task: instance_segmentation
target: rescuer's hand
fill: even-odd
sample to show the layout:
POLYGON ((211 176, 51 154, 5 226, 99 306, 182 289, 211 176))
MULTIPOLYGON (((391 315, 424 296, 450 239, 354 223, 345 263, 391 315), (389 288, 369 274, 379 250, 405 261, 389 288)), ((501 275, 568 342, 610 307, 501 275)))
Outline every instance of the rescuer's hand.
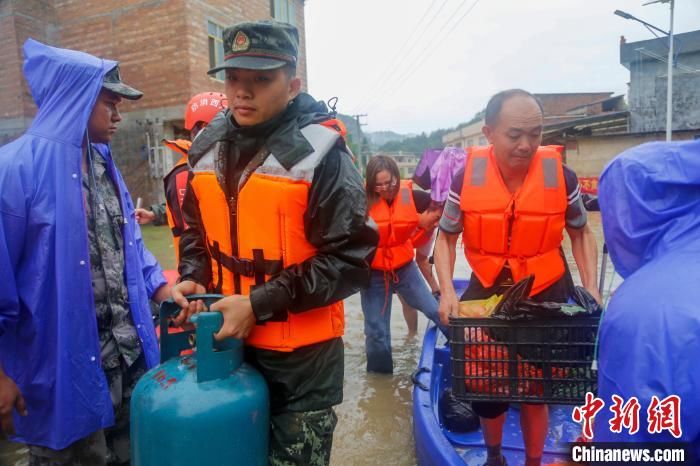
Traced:
POLYGON ((218 311, 222 313, 223 317, 223 324, 219 332, 214 335, 216 340, 220 340, 231 337, 242 339, 247 338, 255 325, 256 320, 249 297, 241 295, 232 295, 224 298, 216 302, 210 306, 210 311, 218 311))
POLYGON ((591 286, 593 287, 587 288, 587 290, 600 305, 602 306, 602 298, 600 293, 597 287, 595 286, 591 286))
POLYGON ((447 326, 449 322, 449 316, 458 316, 459 308, 459 301, 454 290, 445 292, 441 294, 439 306, 439 315, 442 325, 447 326))
POLYGON ((154 221, 156 216, 154 212, 141 208, 135 208, 135 217, 137 221, 140 225, 148 224, 154 221))
POLYGON ((182 310, 173 320, 174 326, 181 326, 189 321, 190 316, 205 309, 204 302, 200 300, 189 302, 185 296, 195 294, 202 294, 206 293, 206 288, 202 285, 190 280, 185 280, 172 287, 171 294, 173 300, 182 310))
POLYGON ((22 416, 27 416, 27 411, 25 401, 19 389, 12 379, 5 375, 0 368, 0 432, 7 434, 15 434, 12 414, 15 409, 22 416))

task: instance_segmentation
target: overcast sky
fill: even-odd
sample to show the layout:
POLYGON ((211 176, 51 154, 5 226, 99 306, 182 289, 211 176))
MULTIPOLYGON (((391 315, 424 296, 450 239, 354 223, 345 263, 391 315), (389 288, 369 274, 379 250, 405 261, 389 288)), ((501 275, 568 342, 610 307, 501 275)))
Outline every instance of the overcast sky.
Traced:
MULTIPOLYGON (((619 39, 623 34, 629 42, 654 38, 642 24, 613 15, 615 9, 623 10, 664 30, 669 28, 669 4, 642 5, 645 0, 305 0, 309 92, 319 100, 339 96, 338 110, 343 113, 366 113, 367 131, 390 130, 402 133, 427 131, 454 126, 469 119, 484 107, 491 94, 507 88, 520 87, 535 93, 612 91, 625 94, 630 72, 619 63, 619 39)), ((700 29, 700 0, 676 0, 674 31, 680 33, 700 29)))

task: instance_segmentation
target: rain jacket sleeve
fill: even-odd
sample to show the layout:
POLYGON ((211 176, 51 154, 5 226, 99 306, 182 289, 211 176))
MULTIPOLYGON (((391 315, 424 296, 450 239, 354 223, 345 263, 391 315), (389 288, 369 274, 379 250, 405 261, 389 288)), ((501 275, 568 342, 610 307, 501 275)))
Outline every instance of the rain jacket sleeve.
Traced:
MULTIPOLYGON (((128 223, 132 228, 132 233, 136 247, 136 250, 145 286, 147 296, 150 300, 158 289, 167 283, 162 270, 157 260, 149 250, 145 247, 141 232, 140 227, 135 219, 135 208, 133 204, 132 199, 125 182, 119 171, 115 168, 112 174, 122 197, 122 203, 124 206, 124 217, 128 219, 128 223)), ((111 151, 106 145, 100 144, 95 145, 102 154, 107 154, 111 160, 111 151)))
POLYGON ((188 226, 183 233, 179 241, 180 257, 178 268, 180 277, 178 282, 187 281, 193 281, 208 288, 211 283, 211 266, 206 246, 198 201, 191 186, 192 172, 190 172, 185 196, 183 202, 182 211, 184 221, 188 226))
POLYGON ((161 268, 157 260, 149 250, 145 247, 139 227, 135 227, 135 237, 139 254, 142 261, 142 270, 148 297, 150 300, 160 287, 164 286, 167 282, 164 276, 161 268))
MULTIPOLYGON (((327 155, 315 170, 309 194, 309 201, 304 220, 305 230, 309 242, 317 248, 317 254, 304 262, 290 267, 268 282, 253 289, 250 296, 252 306, 258 320, 262 321, 281 316, 286 312, 301 312, 338 301, 356 292, 367 283, 371 261, 374 255, 378 241, 378 233, 368 220, 366 201, 362 180, 350 157, 342 147, 336 145, 327 155)), ((183 207, 185 221, 188 226, 180 241, 180 272, 182 280, 190 279, 206 286, 211 282, 211 269, 202 233, 200 218, 196 200, 192 189, 188 188, 183 207)))
POLYGON ((0 185, 4 186, 0 194, 0 284, 0 333, 0 339, 10 325, 19 319, 19 302, 15 270, 20 259, 20 255, 23 250, 26 231, 26 221, 24 209, 24 192, 21 182, 21 177, 11 176, 9 172, 0 165, 0 185))

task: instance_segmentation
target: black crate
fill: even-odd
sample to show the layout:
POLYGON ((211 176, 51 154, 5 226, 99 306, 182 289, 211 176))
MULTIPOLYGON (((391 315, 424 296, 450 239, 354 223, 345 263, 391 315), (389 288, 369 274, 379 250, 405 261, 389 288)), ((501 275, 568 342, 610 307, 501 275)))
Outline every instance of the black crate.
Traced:
POLYGON ((599 317, 572 318, 563 317, 537 320, 505 321, 488 318, 450 318, 449 331, 453 393, 458 398, 468 400, 564 404, 583 404, 586 392, 597 393, 597 372, 592 370, 599 317))

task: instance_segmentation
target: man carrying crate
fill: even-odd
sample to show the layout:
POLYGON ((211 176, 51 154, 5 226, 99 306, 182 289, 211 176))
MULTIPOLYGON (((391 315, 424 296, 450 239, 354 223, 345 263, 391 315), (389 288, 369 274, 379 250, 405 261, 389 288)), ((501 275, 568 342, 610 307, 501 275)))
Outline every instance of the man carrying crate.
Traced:
MULTIPOLYGON (((541 146, 543 122, 542 107, 535 96, 523 90, 513 88, 494 95, 486 106, 484 134, 491 145, 470 148, 464 170, 455 175, 440 224, 441 231, 435 246, 435 263, 441 290, 440 316, 443 323, 447 325, 449 316, 457 316, 459 300, 452 285, 457 239, 462 232, 466 258, 473 270, 469 285, 460 300, 485 299, 495 294, 501 294, 516 282, 529 275, 535 276, 530 298, 536 301, 566 302, 573 291, 573 283, 561 245, 565 228, 570 237, 574 258, 578 267, 583 286, 600 302, 600 297, 596 286, 597 248, 594 236, 589 228, 576 174, 562 163, 559 147, 541 146)), ((480 418, 488 453, 486 465, 503 465, 507 462, 501 453, 502 435, 508 404, 495 402, 474 402, 473 406, 480 418)), ((548 427, 548 412, 546 404, 522 404, 521 424, 527 456, 527 466, 540 464, 548 427)))

